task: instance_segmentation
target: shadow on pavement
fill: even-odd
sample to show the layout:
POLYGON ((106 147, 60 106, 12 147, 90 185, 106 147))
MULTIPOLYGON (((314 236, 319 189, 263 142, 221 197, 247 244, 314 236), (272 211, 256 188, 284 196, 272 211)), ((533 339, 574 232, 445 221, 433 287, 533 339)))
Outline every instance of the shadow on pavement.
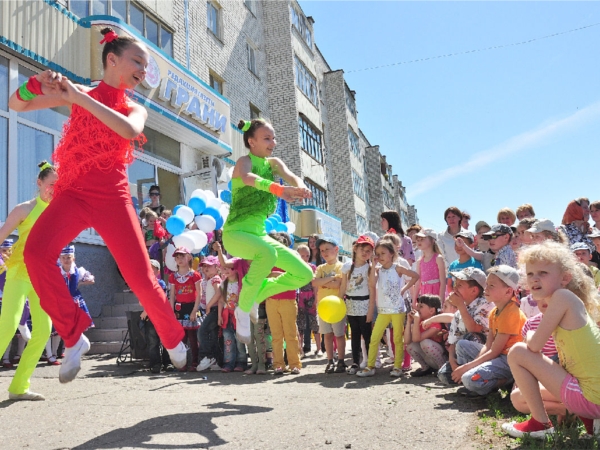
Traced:
POLYGON ((232 416, 270 412, 273 408, 254 406, 230 404, 226 402, 221 402, 203 406, 209 410, 224 410, 222 411, 209 411, 203 412, 174 414, 156 417, 142 421, 130 427, 117 429, 104 434, 73 448, 72 450, 97 449, 110 449, 126 447, 145 449, 184 449, 211 448, 228 443, 217 434, 217 427, 211 420, 216 417, 232 416), (180 443, 168 444, 152 443, 153 436, 164 434, 196 434, 208 442, 185 444, 180 443))

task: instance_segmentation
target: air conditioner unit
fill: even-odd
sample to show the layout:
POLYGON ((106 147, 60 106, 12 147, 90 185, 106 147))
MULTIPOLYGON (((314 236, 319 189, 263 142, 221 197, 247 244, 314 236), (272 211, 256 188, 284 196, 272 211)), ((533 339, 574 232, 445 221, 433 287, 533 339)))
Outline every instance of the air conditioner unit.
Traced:
POLYGON ((224 170, 226 170, 226 166, 224 161, 220 159, 215 157, 211 157, 211 165, 215 170, 215 175, 218 180, 221 176, 224 170))

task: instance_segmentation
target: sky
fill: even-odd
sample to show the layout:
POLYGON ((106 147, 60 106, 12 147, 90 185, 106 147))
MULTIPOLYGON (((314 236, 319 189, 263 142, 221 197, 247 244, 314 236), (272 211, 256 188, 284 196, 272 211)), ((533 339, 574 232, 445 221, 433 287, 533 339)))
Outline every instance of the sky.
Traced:
POLYGON ((523 203, 533 204, 537 218, 549 218, 558 225, 569 201, 581 197, 599 200, 597 165, 600 161, 600 2, 501 2, 305 1, 299 2, 306 15, 314 18, 314 40, 333 70, 344 69, 347 85, 356 92, 359 126, 372 145, 378 145, 406 189, 409 203, 416 206, 421 225, 440 231, 446 227, 442 214, 447 207, 456 206, 471 213, 471 231, 479 219, 495 224, 498 210, 504 207, 515 209, 523 203), (486 48, 496 46, 506 47, 369 70, 360 69, 486 48), (507 45, 589 26, 594 26, 521 45, 507 45))

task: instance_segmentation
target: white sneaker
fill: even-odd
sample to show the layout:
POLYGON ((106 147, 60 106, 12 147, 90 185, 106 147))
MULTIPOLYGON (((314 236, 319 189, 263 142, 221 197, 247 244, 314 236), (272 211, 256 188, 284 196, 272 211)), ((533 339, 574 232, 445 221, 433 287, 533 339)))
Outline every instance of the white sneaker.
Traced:
POLYGON ((362 369, 363 369, 367 367, 367 365, 368 361, 366 359, 362 361, 359 366, 361 370, 362 369))
POLYGON ((31 332, 27 325, 26 324, 24 325, 18 325, 18 329, 20 333, 22 338, 27 342, 31 339, 31 332))
POLYGON ((528 435, 532 438, 545 440, 546 435, 554 434, 555 431, 553 426, 544 430, 525 433, 513 427, 517 424, 516 420, 511 422, 502 424, 502 429, 509 435, 516 438, 521 438, 526 435, 528 435))
POLYGON ((82 334, 77 342, 73 347, 65 348, 65 355, 59 371, 59 381, 62 383, 67 383, 72 381, 77 375, 81 368, 81 357, 89 351, 90 347, 90 343, 87 337, 82 334))
POLYGON ((220 365, 216 363, 210 366, 210 368, 211 371, 220 371, 222 370, 221 366, 218 366, 220 365))
POLYGON ((177 369, 181 369, 187 365, 187 347, 182 343, 184 342, 180 342, 175 348, 171 349, 167 349, 170 359, 172 363, 177 369))
POLYGON ((240 342, 244 344, 250 344, 251 340, 250 323, 250 314, 243 311, 238 307, 235 308, 236 330, 236 339, 240 342))
POLYGON ((28 390, 24 393, 22 394, 18 394, 10 393, 9 391, 9 400, 16 401, 20 401, 24 400, 29 401, 44 401, 45 397, 41 394, 35 393, 28 390))
POLYGON ((197 367, 196 372, 201 372, 208 369, 213 365, 216 363, 215 359, 210 359, 206 357, 204 357, 201 361, 197 367))
POLYGON ((403 372, 402 372, 401 368, 398 368, 394 367, 390 373, 390 376, 399 378, 403 376, 403 372))
POLYGON ((370 377, 375 375, 375 369, 366 367, 366 368, 356 373, 357 376, 362 377, 370 377))

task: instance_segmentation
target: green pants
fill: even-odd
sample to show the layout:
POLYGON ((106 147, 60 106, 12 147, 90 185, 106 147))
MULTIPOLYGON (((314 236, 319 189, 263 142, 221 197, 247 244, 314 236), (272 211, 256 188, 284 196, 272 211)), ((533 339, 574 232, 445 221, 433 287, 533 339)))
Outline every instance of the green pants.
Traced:
MULTIPOLYGON (((391 321, 394 333, 395 355, 394 368, 401 368, 404 356, 404 335, 404 320, 407 313, 399 313, 395 314, 378 314, 371 336, 370 346, 368 350, 368 367, 374 368, 378 352, 379 344, 388 325, 391 321)), ((387 344, 391 346, 391 342, 387 344)))
POLYGON ((264 229, 264 224, 259 224, 254 220, 250 220, 245 223, 238 223, 233 227, 225 228, 223 234, 223 242, 228 252, 234 256, 251 261, 249 270, 242 280, 242 288, 239 298, 239 308, 246 312, 250 311, 254 302, 259 303, 272 296, 290 290, 295 290, 309 283, 313 278, 313 273, 311 269, 300 257, 298 253, 286 247, 268 236, 264 229), (267 278, 275 266, 286 273, 274 278, 267 278))
POLYGON ((26 299, 29 299, 32 322, 32 336, 23 353, 8 391, 14 394, 22 394, 29 390, 30 378, 35 369, 51 333, 51 321, 49 317, 40 306, 40 301, 30 282, 18 279, 7 279, 3 293, 2 309, 0 317, 0 351, 4 351, 10 343, 17 329, 22 314, 26 299))

